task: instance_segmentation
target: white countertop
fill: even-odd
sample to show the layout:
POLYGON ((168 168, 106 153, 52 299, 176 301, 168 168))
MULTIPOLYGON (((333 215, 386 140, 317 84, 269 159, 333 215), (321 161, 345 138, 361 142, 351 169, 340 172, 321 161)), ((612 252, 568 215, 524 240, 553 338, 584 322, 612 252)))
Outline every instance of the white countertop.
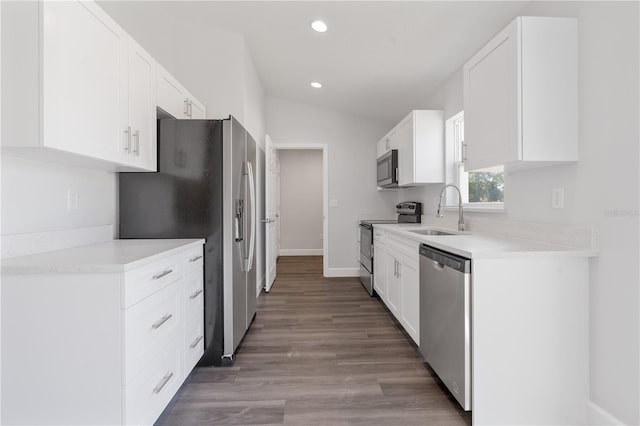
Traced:
POLYGON ((204 244, 205 239, 131 239, 129 240, 116 240, 31 255, 4 259, 1 266, 2 274, 72 273, 87 273, 124 272, 154 261, 159 258, 204 244))
POLYGON ((471 232, 459 233, 454 230, 430 226, 422 226, 415 224, 373 224, 374 228, 392 233, 435 248, 472 259, 535 256, 593 257, 597 256, 598 252, 592 249, 578 248, 522 239, 500 237, 471 232), (456 233, 458 235, 422 235, 410 232, 417 229, 435 229, 443 231, 456 233))

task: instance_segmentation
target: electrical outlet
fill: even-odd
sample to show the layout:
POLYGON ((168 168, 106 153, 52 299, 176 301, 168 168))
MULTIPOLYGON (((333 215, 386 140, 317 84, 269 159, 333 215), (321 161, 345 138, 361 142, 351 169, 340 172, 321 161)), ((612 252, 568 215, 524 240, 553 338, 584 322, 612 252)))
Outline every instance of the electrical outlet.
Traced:
POLYGON ((564 208, 564 188, 552 188, 551 207, 555 209, 560 209, 564 208))
POLYGON ((68 190, 67 191, 67 210, 69 211, 78 209, 78 192, 70 189, 68 190))

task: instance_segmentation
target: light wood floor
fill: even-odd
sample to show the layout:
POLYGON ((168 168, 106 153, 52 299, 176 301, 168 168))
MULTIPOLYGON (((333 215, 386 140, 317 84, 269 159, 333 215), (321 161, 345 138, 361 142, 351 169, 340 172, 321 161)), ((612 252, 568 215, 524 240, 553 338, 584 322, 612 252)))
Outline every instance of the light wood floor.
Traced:
POLYGON ((357 278, 327 279, 322 277, 322 257, 281 257, 278 262, 278 275, 271 292, 260 296, 255 320, 239 350, 234 367, 198 368, 159 420, 158 425, 412 425, 469 425, 471 419, 446 392, 434 374, 421 360, 414 345, 378 299, 369 297, 357 278))

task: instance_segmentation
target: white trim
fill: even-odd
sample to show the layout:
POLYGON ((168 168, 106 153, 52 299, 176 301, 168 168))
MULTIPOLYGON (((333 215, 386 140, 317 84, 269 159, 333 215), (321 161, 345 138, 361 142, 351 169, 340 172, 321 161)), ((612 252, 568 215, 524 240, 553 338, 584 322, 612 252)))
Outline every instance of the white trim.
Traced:
MULTIPOLYGON (((496 203, 486 203, 478 202, 476 203, 463 203, 463 208, 464 212, 475 212, 498 213, 504 213, 505 211, 504 202, 496 203)), ((453 205, 451 206, 445 206, 442 208, 446 211, 458 211, 458 205, 453 205)))
POLYGON ((280 249, 279 254, 281 256, 319 256, 323 255, 323 248, 319 249, 280 249))
POLYGON ((596 426, 609 425, 624 425, 624 423, 618 419, 598 405, 592 401, 587 402, 587 408, 588 424, 596 426))
POLYGON ((325 267, 324 276, 327 277, 360 277, 360 268, 329 268, 325 267))
MULTIPOLYGON (((318 143, 314 144, 310 144, 278 143, 273 143, 272 145, 274 149, 321 149, 323 153, 323 228, 323 277, 329 277, 329 269, 328 265, 329 261, 329 225, 328 202, 329 197, 328 192, 329 185, 328 166, 329 149, 327 144, 322 144, 318 143)), ((282 255, 282 250, 280 250, 280 255, 282 255)))

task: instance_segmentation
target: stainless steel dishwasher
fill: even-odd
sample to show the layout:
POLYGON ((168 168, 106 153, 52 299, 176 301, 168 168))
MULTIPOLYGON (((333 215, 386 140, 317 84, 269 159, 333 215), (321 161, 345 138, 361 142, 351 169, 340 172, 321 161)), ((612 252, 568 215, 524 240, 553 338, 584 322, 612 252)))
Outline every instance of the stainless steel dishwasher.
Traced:
POLYGON ((420 248, 420 351, 424 359, 437 374, 465 411, 471 410, 471 260, 422 244, 420 248))

